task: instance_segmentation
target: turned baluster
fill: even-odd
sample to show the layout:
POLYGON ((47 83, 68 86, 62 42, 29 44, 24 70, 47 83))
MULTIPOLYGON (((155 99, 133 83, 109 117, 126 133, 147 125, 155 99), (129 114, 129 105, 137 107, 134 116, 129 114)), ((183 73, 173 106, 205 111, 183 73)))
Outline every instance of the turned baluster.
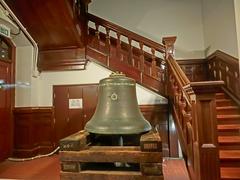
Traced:
POLYGON ((128 64, 132 66, 134 66, 133 58, 132 51, 132 46, 131 42, 132 44, 132 40, 129 36, 128 38, 128 44, 129 42, 128 52, 129 50, 128 59, 128 64))
POLYGON ((106 55, 107 53, 109 57, 110 54, 110 49, 111 45, 110 38, 110 29, 106 27, 105 26, 106 34, 106 44, 105 42, 106 46, 106 55))
POLYGON ((121 52, 121 42, 120 37, 121 39, 121 34, 117 33, 116 32, 117 38, 117 44, 116 49, 117 47, 116 52, 116 54, 118 58, 122 61, 121 52))
POLYGON ((157 73, 156 62, 155 49, 153 48, 151 48, 152 57, 151 68, 151 75, 152 77, 156 77, 157 73))
POLYGON ((143 47, 143 43, 141 42, 139 42, 140 52, 140 68, 141 72, 144 72, 144 63, 145 65, 144 61, 145 61, 143 47))
POLYGON ((99 29, 99 24, 95 23, 95 29, 96 27, 95 32, 95 39, 96 49, 99 49, 100 44, 100 40, 99 29))

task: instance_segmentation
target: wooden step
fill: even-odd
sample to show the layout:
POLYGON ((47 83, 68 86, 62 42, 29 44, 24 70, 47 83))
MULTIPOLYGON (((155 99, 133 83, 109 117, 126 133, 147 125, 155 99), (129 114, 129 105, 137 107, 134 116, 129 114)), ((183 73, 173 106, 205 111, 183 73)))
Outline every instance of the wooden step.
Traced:
POLYGON ((216 107, 217 113, 219 115, 223 115, 223 114, 227 115, 232 114, 240 114, 240 108, 237 106, 222 106, 220 107, 216 107))
POLYGON ((216 99, 216 105, 217 107, 226 106, 231 106, 236 104, 230 99, 216 99))
POLYGON ((236 114, 238 115, 217 115, 218 124, 240 124, 240 114, 236 114))
POLYGON ((240 143, 240 136, 219 136, 218 139, 219 143, 227 143, 231 144, 232 143, 240 143))
POLYGON ((236 150, 240 149, 240 136, 218 136, 218 139, 219 147, 222 151, 222 149, 229 150, 236 150))
POLYGON ((220 162, 221 167, 240 167, 240 150, 220 150, 219 153, 220 162))
POLYGON ((221 167, 221 172, 220 170, 221 174, 221 180, 234 180, 238 179, 239 180, 240 178, 240 167, 221 167))
POLYGON ((225 93, 221 92, 220 93, 216 93, 216 99, 227 99, 228 97, 225 93))
POLYGON ((223 125, 217 125, 218 133, 219 136, 236 136, 240 135, 240 124, 225 124, 223 125))
POLYGON ((220 150, 219 154, 220 162, 220 166, 223 167, 240 167, 240 150, 220 150))

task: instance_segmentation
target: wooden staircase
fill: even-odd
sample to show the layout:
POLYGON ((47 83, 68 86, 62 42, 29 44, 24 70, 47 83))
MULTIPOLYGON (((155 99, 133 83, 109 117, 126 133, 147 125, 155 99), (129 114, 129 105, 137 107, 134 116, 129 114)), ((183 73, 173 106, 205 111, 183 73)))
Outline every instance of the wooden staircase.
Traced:
POLYGON ((216 101, 217 119, 218 124, 217 126, 218 134, 219 152, 221 180, 225 180, 240 179, 240 107, 229 98, 225 93, 221 92, 216 94, 216 101))
MULTIPOLYGON (((88 28, 88 41, 86 51, 87 58, 100 64, 105 67, 115 71, 121 71, 134 79, 140 84, 164 96, 168 95, 171 104, 172 102, 174 107, 173 114, 177 128, 180 139, 184 153, 187 157, 189 171, 193 179, 215 180, 219 179, 219 173, 221 179, 240 179, 240 109, 223 91, 216 94, 216 108, 215 105, 215 91, 219 91, 225 82, 228 86, 232 85, 226 76, 226 80, 216 77, 217 67, 214 60, 209 61, 209 71, 215 72, 212 78, 214 81, 190 82, 174 58, 170 54, 168 58, 168 51, 171 54, 175 38, 173 37, 163 40, 164 45, 159 44, 138 35, 110 22, 90 14, 87 14, 88 20, 94 25, 88 28), (200 130, 209 125, 208 130, 200 130), (218 168, 218 160, 220 160, 220 168, 218 168), (199 147, 195 145, 197 140, 199 144, 199 147), (124 42, 121 37, 128 39, 124 42), (196 139, 197 135, 203 139, 196 139), (209 143, 209 136, 213 137, 209 143), (110 32, 116 33, 113 37, 110 32), (214 109, 208 111, 208 107, 214 109), (158 57, 157 54, 163 54, 158 57), (167 68, 168 74, 165 73, 167 68), (199 161, 194 158, 198 157, 199 161), (207 170, 199 170, 200 169, 209 169, 207 170), (205 167, 207 162, 209 165, 205 167), (193 98, 193 93, 196 99, 193 98), (212 110, 215 113, 211 114, 212 110), (146 47, 149 49, 147 52, 146 47)), ((238 87, 236 85, 234 88, 229 88, 237 91, 238 87)), ((227 72, 221 73, 227 76, 227 72)), ((235 75, 234 80, 239 78, 235 75)))

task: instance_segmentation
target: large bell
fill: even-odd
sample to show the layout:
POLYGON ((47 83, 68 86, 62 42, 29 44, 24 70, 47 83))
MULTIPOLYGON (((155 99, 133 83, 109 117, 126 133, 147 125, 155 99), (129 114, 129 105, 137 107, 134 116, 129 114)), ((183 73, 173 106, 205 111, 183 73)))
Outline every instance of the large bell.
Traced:
POLYGON ((137 134, 151 130, 151 126, 149 122, 145 120, 139 109, 137 102, 136 93, 136 87, 135 82, 133 79, 125 77, 125 74, 111 74, 110 77, 100 80, 99 89, 99 95, 98 102, 95 113, 88 123, 85 125, 85 129, 90 133, 103 134, 137 134))

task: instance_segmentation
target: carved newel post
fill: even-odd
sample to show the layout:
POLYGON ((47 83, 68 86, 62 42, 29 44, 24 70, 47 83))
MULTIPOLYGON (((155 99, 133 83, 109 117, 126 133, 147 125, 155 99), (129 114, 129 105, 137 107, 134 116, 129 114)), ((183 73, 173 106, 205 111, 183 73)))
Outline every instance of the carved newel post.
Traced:
POLYGON ((162 42, 165 46, 165 59, 168 59, 168 56, 171 55, 172 55, 173 58, 174 56, 174 51, 175 53, 174 44, 176 40, 176 36, 172 36, 170 37, 164 37, 162 38, 162 42))

